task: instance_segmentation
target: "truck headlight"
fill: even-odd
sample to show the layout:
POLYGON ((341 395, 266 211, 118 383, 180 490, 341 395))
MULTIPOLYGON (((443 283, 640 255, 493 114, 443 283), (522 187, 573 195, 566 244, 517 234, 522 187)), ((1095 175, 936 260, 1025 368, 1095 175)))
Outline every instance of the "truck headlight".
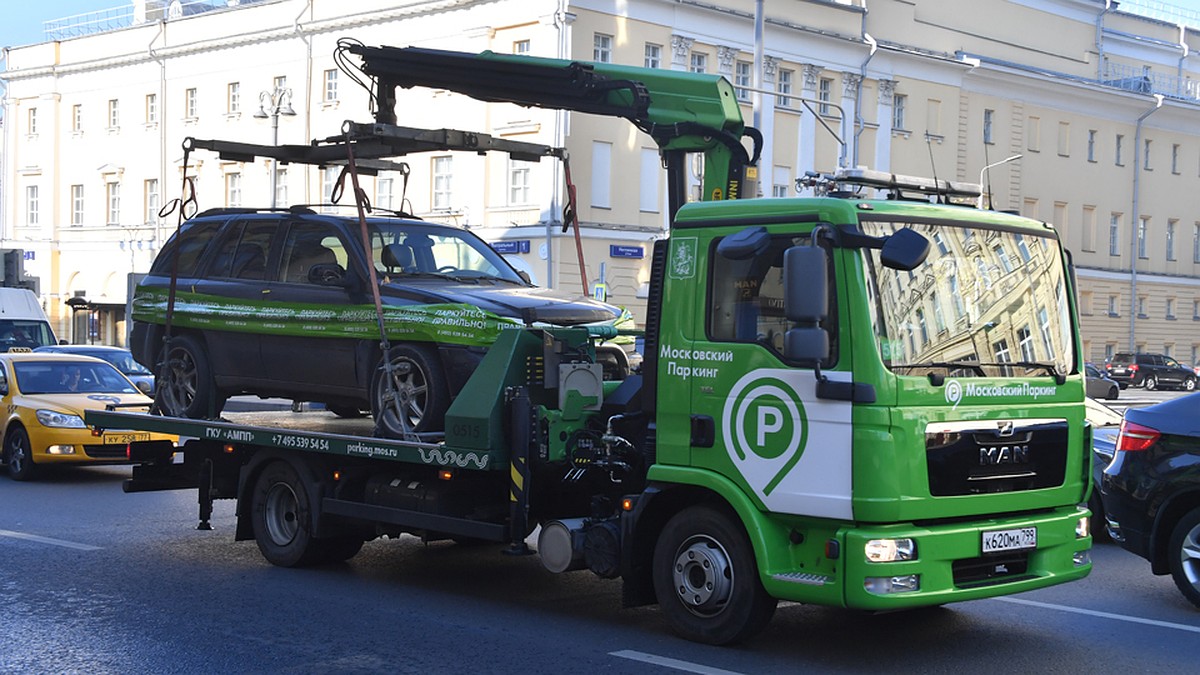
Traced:
POLYGON ((890 562, 914 560, 917 556, 915 541, 909 538, 902 539, 883 539, 869 540, 865 545, 865 556, 869 562, 890 562))
POLYGON ((81 416, 41 409, 36 411, 36 417, 39 423, 46 427, 65 428, 87 428, 81 416))

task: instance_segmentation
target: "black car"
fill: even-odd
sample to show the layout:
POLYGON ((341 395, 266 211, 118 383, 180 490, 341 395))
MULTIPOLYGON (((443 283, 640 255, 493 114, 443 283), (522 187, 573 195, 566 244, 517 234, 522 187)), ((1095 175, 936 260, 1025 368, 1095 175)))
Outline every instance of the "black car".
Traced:
MULTIPOLYGON (((440 431, 446 409, 502 329, 519 326, 633 325, 628 312, 588 297, 535 287, 488 245, 466 229, 399 216, 367 218, 368 247, 364 247, 359 219, 297 207, 277 210, 217 209, 191 217, 162 249, 134 295, 131 349, 137 360, 158 373, 158 401, 165 414, 188 417, 216 417, 229 395, 250 394, 323 403, 336 414, 357 417, 362 409, 372 409, 382 433, 392 436, 440 431), (390 351, 383 357, 372 279, 378 288, 390 351), (162 345, 168 303, 174 304, 170 343, 162 345), (169 289, 173 268, 178 279, 173 300, 169 289)), ((596 355, 609 379, 621 379, 640 363, 630 336, 626 342, 597 344, 596 355)))
POLYGON ((1178 588, 1189 601, 1200 608, 1200 392, 1143 408, 1130 408, 1125 413, 1113 460, 1104 471, 1101 486, 1109 534, 1120 546, 1150 561, 1152 572, 1160 575, 1171 574, 1178 588))
POLYGON ((1092 534, 1096 540, 1104 537, 1105 514, 1100 491, 1103 470, 1112 461, 1122 418, 1121 414, 1088 396, 1086 400, 1086 420, 1091 425, 1092 447, 1092 467, 1093 487, 1087 505, 1092 514, 1092 534))
POLYGON ((1163 388, 1179 388, 1189 391, 1196 389, 1197 377, 1192 368, 1186 367, 1171 357, 1162 354, 1142 353, 1117 353, 1106 365, 1106 370, 1109 377, 1117 382, 1122 389, 1131 386, 1143 386, 1148 390, 1163 388))

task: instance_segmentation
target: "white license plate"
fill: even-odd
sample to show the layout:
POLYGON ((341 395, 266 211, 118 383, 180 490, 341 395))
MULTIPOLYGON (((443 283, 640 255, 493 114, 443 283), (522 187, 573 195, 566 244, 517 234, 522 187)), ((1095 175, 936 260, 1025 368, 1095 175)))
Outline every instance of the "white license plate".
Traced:
POLYGON ((986 531, 982 533, 982 554, 1005 551, 1030 549, 1037 548, 1037 532, 1035 527, 1022 528, 1008 530, 986 531))

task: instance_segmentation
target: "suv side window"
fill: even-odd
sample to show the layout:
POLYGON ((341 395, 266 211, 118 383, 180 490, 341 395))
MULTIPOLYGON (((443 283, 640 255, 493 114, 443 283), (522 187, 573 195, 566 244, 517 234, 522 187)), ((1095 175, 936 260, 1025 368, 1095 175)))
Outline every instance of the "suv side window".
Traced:
POLYGON ((156 258, 150 272, 152 274, 169 276, 172 271, 173 257, 178 254, 178 277, 195 277, 201 256, 224 221, 223 219, 184 222, 180 230, 163 249, 156 258))
POLYGON ((278 227, 278 220, 238 220, 230 224, 215 253, 209 268, 209 276, 250 280, 265 280, 270 250, 270 243, 275 237, 278 227))
POLYGON ((344 245, 334 228, 329 223, 310 221, 293 221, 289 229, 280 266, 280 280, 285 282, 300 283, 311 283, 308 271, 317 265, 338 265, 344 275, 348 264, 348 256, 344 245))
POLYGON ((1172 368, 1181 368, 1180 364, 1174 359, 1169 357, 1164 357, 1164 362, 1165 366, 1172 368))

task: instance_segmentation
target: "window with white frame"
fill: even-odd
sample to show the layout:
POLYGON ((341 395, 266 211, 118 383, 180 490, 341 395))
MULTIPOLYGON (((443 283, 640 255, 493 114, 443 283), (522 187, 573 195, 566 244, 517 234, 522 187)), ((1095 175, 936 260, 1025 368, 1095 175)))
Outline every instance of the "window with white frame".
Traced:
POLYGON ((771 196, 777 198, 789 197, 789 188, 791 183, 789 167, 776 165, 772 169, 771 196))
POLYGON ((530 54, 531 45, 530 40, 524 40, 513 41, 512 54, 530 54))
POLYGON ((233 114, 240 113, 240 82, 231 82, 227 84, 227 114, 233 114))
POLYGON ((72 127, 72 131, 77 133, 82 132, 82 104, 76 104, 72 106, 72 116, 71 121, 72 127))
POLYGON ((1124 134, 1116 134, 1115 141, 1115 164, 1118 166, 1123 166, 1123 146, 1124 134))
MULTIPOLYGON (((1038 308, 1037 313, 1038 324, 1043 348, 1048 358, 1052 359, 1056 356, 1053 341, 1052 329, 1050 324, 1048 311, 1044 308, 1038 308)), ((1090 301, 1087 307, 1087 314, 1091 313, 1090 301)))
POLYGON ((1029 326, 1025 325, 1018 329, 1017 333, 1019 350, 1023 361, 1031 362, 1035 361, 1033 336, 1029 326))
POLYGON ((286 76, 273 76, 273 89, 280 90, 287 88, 287 80, 286 76))
POLYGON ((144 181, 143 187, 145 211, 145 223, 149 224, 157 222, 161 205, 161 199, 159 187, 159 181, 156 179, 148 179, 144 181))
POLYGON ((1179 168, 1180 144, 1173 144, 1171 154, 1171 170, 1172 174, 1178 175, 1180 172, 1179 168))
POLYGON ((1176 320, 1175 310, 1176 302, 1175 298, 1166 298, 1166 307, 1165 318, 1171 320, 1176 320))
POLYGON ((611 173, 612 143, 600 141, 593 141, 592 146, 591 206, 602 208, 611 208, 611 173))
POLYGON ((1107 314, 1111 317, 1119 316, 1118 307, 1118 296, 1114 295, 1109 295, 1107 305, 1107 314))
POLYGON ((431 201, 433 210, 450 210, 453 198, 452 187, 452 157, 447 156, 432 157, 432 197, 431 201))
POLYGON ((662 46, 658 44, 650 43, 646 43, 644 47, 644 67, 649 68, 660 68, 661 64, 662 46))
POLYGON ((28 226, 37 226, 39 223, 39 212, 40 208, 39 199, 39 186, 35 185, 26 186, 26 215, 25 224, 28 226))
POLYGON ((1097 132, 1096 130, 1089 130, 1087 138, 1087 162, 1096 162, 1095 156, 1097 132))
POLYGON ((531 202, 530 190, 530 182, 531 170, 528 162, 509 159, 508 166, 508 205, 525 205, 531 202))
POLYGON ((323 97, 323 101, 327 103, 337 101, 338 97, 338 71, 335 69, 329 69, 324 71, 323 82, 324 82, 323 97))
POLYGON ((241 206, 242 194, 241 172, 231 172, 225 174, 225 196, 226 206, 231 207, 241 206))
POLYGON ((689 67, 690 72, 697 73, 703 73, 707 72, 707 63, 708 55, 702 52, 691 52, 690 56, 689 67))
POLYGON ((119 112, 119 99, 111 99, 107 101, 108 121, 108 129, 118 129, 120 125, 119 112))
POLYGON ((777 106, 784 107, 791 107, 792 103, 790 96, 793 92, 794 75, 794 71, 789 69, 779 69, 777 72, 777 88, 778 95, 776 101, 777 106))
POLYGON ((281 206, 289 204, 288 197, 288 172, 286 167, 282 167, 275 165, 274 167, 276 179, 275 186, 275 204, 281 206))
POLYGON ((1147 244, 1147 238, 1149 227, 1149 217, 1143 216, 1139 219, 1137 230, 1137 254, 1140 259, 1148 259, 1147 244))
POLYGON ((145 96, 145 123, 148 124, 156 123, 158 120, 158 108, 157 95, 152 93, 145 96))
POLYGON ((1171 261, 1176 261, 1175 248, 1175 236, 1177 228, 1178 219, 1169 219, 1167 223, 1166 232, 1166 260, 1171 261))
POLYGON ((1147 171, 1152 171, 1151 160, 1151 153, 1152 141, 1149 139, 1144 139, 1143 146, 1143 169, 1147 171))
POLYGON ((994 118, 994 110, 990 109, 985 109, 983 112, 983 142, 986 144, 993 144, 994 142, 993 134, 994 118))
POLYGON ((595 33, 593 44, 593 61, 597 62, 608 63, 612 61, 612 45, 613 39, 611 35, 600 33, 595 33))
POLYGON ((197 92, 197 88, 186 88, 184 96, 184 116, 188 119, 193 119, 197 118, 198 105, 197 92))
POLYGON ((1109 237, 1109 252, 1110 256, 1120 256, 1120 229, 1121 215, 1115 213, 1110 216, 1109 237))
POLYGON ((83 225, 84 221, 84 186, 80 184, 76 184, 70 186, 71 200, 71 226, 78 227, 83 225))
POLYGON ((109 225, 116 225, 120 223, 120 183, 116 182, 110 182, 106 184, 106 196, 107 212, 106 223, 109 225))
POLYGON ((394 179, 389 177, 378 177, 376 181, 375 205, 380 208, 387 209, 392 209, 394 200, 394 179))
POLYGON ((660 211, 661 205, 661 197, 660 188, 662 171, 661 164, 661 159, 657 150, 652 148, 642 148, 640 153, 639 206, 640 211, 644 213, 656 213, 660 211))
POLYGON ((907 95, 899 94, 894 94, 893 100, 892 128, 896 130, 906 130, 907 104, 907 95))
POLYGON ((830 78, 819 78, 817 97, 820 102, 818 109, 819 114, 823 116, 827 116, 831 114, 832 110, 831 103, 833 95, 833 89, 834 81, 830 78))
POLYGON ((750 93, 749 88, 752 83, 752 66, 751 62, 738 60, 735 64, 735 71, 734 76, 736 89, 735 94, 738 100, 745 101, 750 100, 750 93))
POLYGON ((335 210, 331 204, 333 191, 340 173, 339 167, 328 166, 322 169, 322 192, 321 194, 322 212, 332 212, 335 210))

